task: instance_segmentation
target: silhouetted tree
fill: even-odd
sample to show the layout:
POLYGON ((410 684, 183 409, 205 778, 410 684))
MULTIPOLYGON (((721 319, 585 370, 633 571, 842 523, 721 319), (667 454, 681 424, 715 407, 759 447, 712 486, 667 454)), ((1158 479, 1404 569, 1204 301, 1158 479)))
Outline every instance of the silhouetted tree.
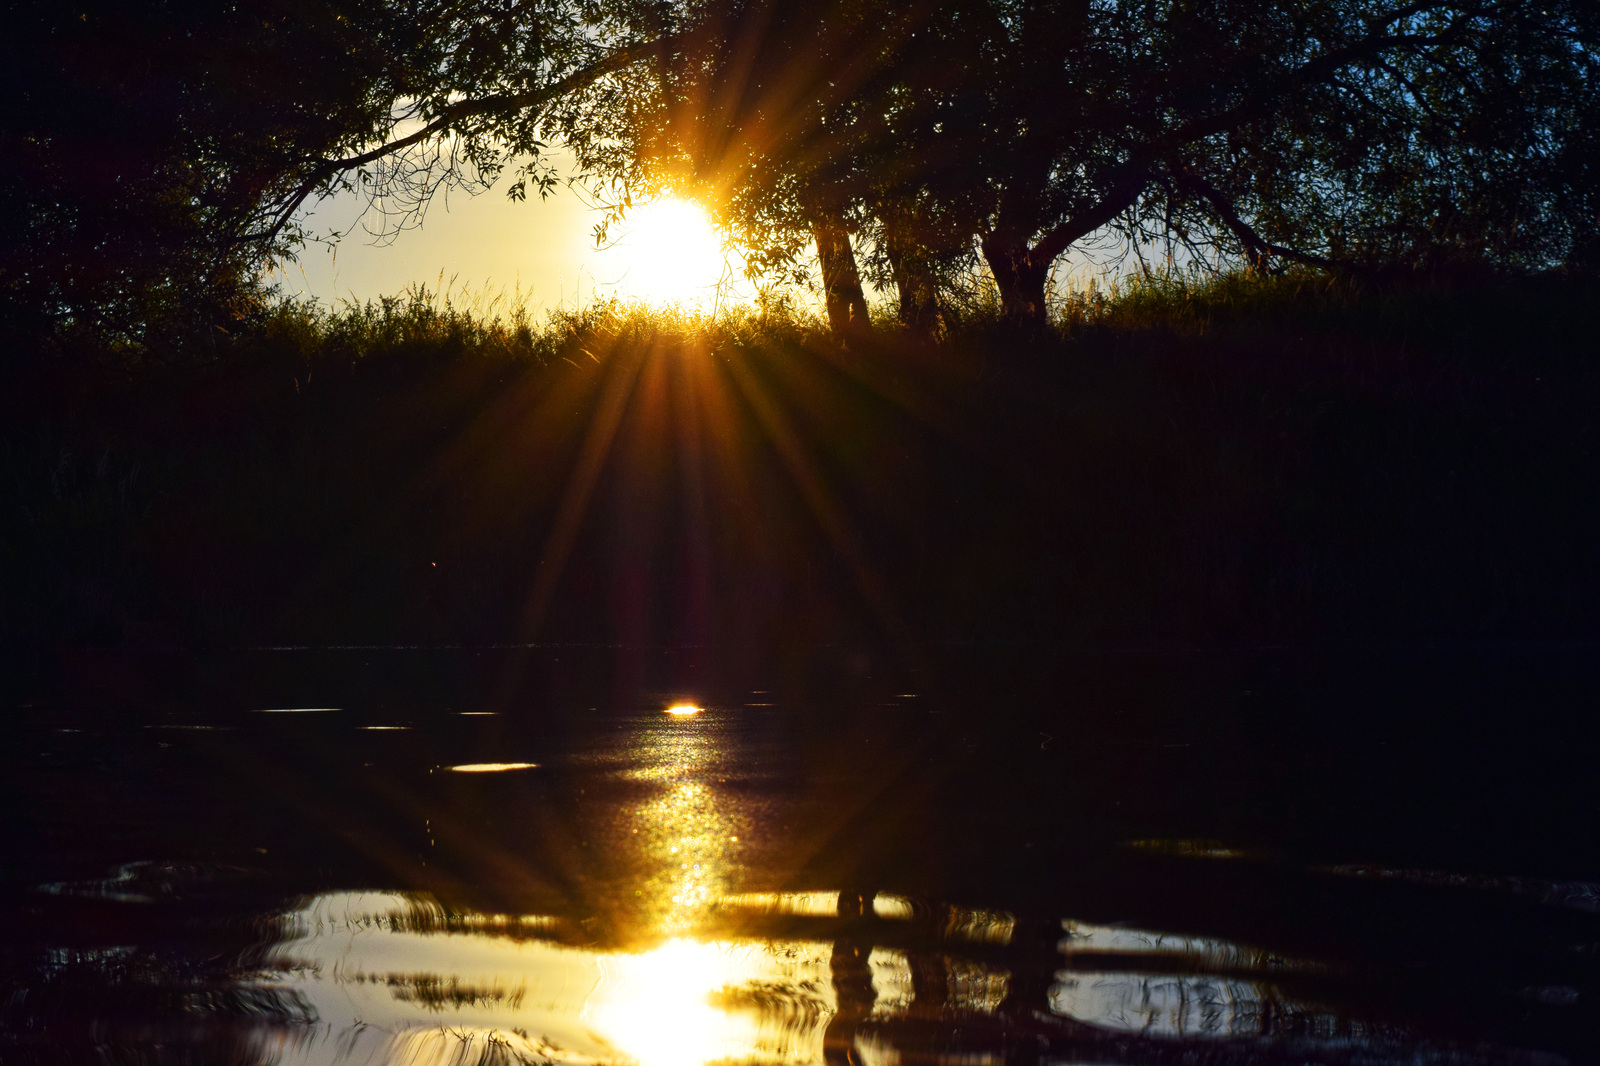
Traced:
MULTIPOLYGON (((1108 228, 1139 245, 1158 240, 1200 255, 1231 254, 1263 268, 1281 260, 1346 270, 1460 265, 1537 269, 1580 260, 1594 244, 1597 35, 1594 10, 1571 0, 1324 0, 1160 0, 1133 4, 1074 0, 930 0, 882 5, 717 0, 673 5, 674 34, 647 86, 635 89, 627 108, 592 108, 582 117, 603 134, 608 151, 588 160, 630 188, 685 170, 725 203, 724 214, 778 266, 792 262, 799 235, 822 214, 869 243, 900 290, 902 319, 926 323, 936 305, 937 266, 978 244, 1009 316, 1042 320, 1051 267, 1078 241, 1108 228)), ((832 240, 818 243, 826 280, 832 240)))
POLYGON ((1551 231, 1530 241, 1533 219, 1561 214, 1534 171, 1546 154, 1569 142, 1573 121, 1594 98, 1593 18, 1576 6, 1351 0, 1327 3, 996 4, 989 103, 960 134, 983 159, 995 201, 979 239, 1008 313, 1040 318, 1050 266, 1073 244, 1108 224, 1135 238, 1174 238, 1197 251, 1223 233, 1257 266, 1279 258, 1327 267, 1425 265, 1452 256, 1505 265, 1548 265, 1569 253, 1551 231))
POLYGON ((1052 266, 1087 235, 1110 230, 1140 248, 1154 241, 1201 256, 1235 255, 1263 270, 1282 260, 1339 269, 1584 266, 1600 257, 1600 16, 1586 0, 899 0, 287 0, 90 2, 75 7, 28 0, 13 6, 1 58, 11 104, 0 123, 0 305, 49 325, 78 324, 130 338, 166 307, 202 307, 213 318, 232 313, 264 261, 291 254, 310 235, 298 226, 305 205, 339 190, 364 190, 397 227, 415 221, 441 187, 486 188, 515 165, 510 196, 554 188, 544 143, 559 136, 617 211, 668 185, 698 194, 748 244, 756 270, 795 276, 806 248, 816 249, 830 320, 844 333, 866 322, 857 248, 873 276, 898 288, 901 321, 924 333, 936 329, 947 279, 980 248, 1008 316, 1039 322, 1052 266))
POLYGON ((0 60, 9 104, 0 123, 0 290, 11 309, 28 308, 45 322, 69 322, 123 334, 178 303, 225 313, 243 290, 261 252, 239 240, 298 158, 330 153, 371 136, 404 86, 396 82, 395 58, 413 32, 381 6, 260 2, 228 5, 173 0, 161 3, 12 4, 0 60))
POLYGON ((540 105, 634 57, 617 51, 602 14, 538 0, 130 0, 87 0, 79 5, 23 0, 9 9, 0 60, 9 105, 0 119, 0 302, 9 318, 42 329, 81 327, 136 345, 153 320, 180 313, 222 323, 241 309, 264 262, 290 254, 308 235, 298 223, 306 203, 341 190, 365 188, 398 225, 416 218, 438 188, 453 184, 487 188, 514 159, 523 163, 510 192, 547 191, 556 180, 541 152, 537 118, 540 105))

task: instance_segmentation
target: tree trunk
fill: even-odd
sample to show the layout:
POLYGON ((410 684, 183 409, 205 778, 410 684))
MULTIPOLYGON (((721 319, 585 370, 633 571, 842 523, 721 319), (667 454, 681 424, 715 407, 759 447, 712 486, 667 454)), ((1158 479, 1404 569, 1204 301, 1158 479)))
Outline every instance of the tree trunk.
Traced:
POLYGON ((982 249, 1000 294, 1002 315, 1008 320, 1033 325, 1043 325, 1047 322, 1045 296, 1050 261, 1033 254, 1025 241, 1009 241, 991 234, 983 238, 982 249))
POLYGON ((825 300, 830 326, 836 337, 842 337, 865 330, 868 325, 867 307, 853 251, 847 230, 836 222, 815 222, 813 229, 822 276, 825 300))
POLYGON ((1032 241, 1042 220, 1044 195, 1048 185, 1050 154, 1041 152, 1033 160, 1032 181, 1022 179, 1003 192, 994 228, 982 237, 982 250, 1000 292, 1002 314, 1010 321, 1034 327, 1047 325, 1045 293, 1051 267, 1073 244, 1110 222, 1118 215, 1133 206, 1150 180, 1149 168, 1140 158, 1131 158, 1112 170, 1101 200, 1051 227, 1032 241))
POLYGON ((892 225, 885 225, 885 252, 899 293, 898 316, 902 326, 919 338, 931 338, 940 324, 936 280, 924 252, 912 242, 905 240, 892 225))

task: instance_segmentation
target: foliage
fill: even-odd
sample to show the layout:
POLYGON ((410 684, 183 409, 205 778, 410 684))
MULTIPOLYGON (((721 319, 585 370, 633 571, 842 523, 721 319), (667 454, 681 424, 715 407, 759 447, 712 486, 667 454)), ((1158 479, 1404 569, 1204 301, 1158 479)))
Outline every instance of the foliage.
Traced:
POLYGON ((181 306, 211 321, 229 321, 261 252, 233 239, 251 226, 260 203, 298 157, 326 152, 368 135, 388 107, 381 84, 390 73, 395 28, 383 5, 263 3, 231 5, 152 1, 138 4, 19 4, 9 9, 2 68, 11 105, 0 123, 0 154, 6 158, 0 290, 9 311, 138 341, 142 331, 181 306))
POLYGON ((566 4, 527 0, 247 0, 223 5, 199 0, 90 1, 79 5, 29 0, 9 8, 0 65, 9 103, 0 126, 0 318, 31 333, 84 331, 133 351, 210 324, 227 328, 260 305, 256 282, 262 263, 291 254, 308 236, 297 213, 307 201, 343 190, 365 190, 395 226, 416 222, 432 195, 447 184, 486 189, 514 158, 522 163, 512 194, 547 193, 554 183, 536 131, 537 102, 604 51, 602 24, 566 4))
POLYGON ((814 246, 834 328, 861 326, 867 314, 856 258, 863 251, 868 278, 896 288, 901 322, 927 337, 959 316, 958 288, 982 263, 1008 316, 1043 323, 1053 264, 1094 234, 1117 234, 1134 253, 1270 270, 1289 264, 1336 271, 1521 272, 1592 269, 1600 242, 1600 16, 1581 0, 1152 0, 1146 4, 1074 0, 494 0, 142 0, 71 7, 30 0, 14 10, 0 63, 14 104, 0 121, 0 316, 13 331, 83 333, 148 358, 161 338, 205 336, 260 311, 259 267, 319 236, 300 228, 304 205, 340 191, 365 193, 390 228, 415 224, 440 188, 486 189, 509 171, 512 199, 555 191, 546 139, 562 139, 614 216, 667 187, 701 198, 747 247, 753 271, 801 278, 814 246))
MULTIPOLYGON (((1010 313, 1042 318, 1050 268, 1074 244, 1110 228, 1140 252, 1151 245, 1213 262, 1294 263, 1325 268, 1539 270, 1588 263, 1596 237, 1596 114, 1600 114, 1600 24, 1588 4, 1344 1, 1328 3, 1165 0, 1146 4, 1004 0, 924 0, 887 6, 842 0, 686 0, 673 6, 660 60, 620 81, 588 87, 562 113, 565 133, 592 147, 584 163, 620 188, 619 203, 671 183, 697 190, 755 251, 755 267, 791 271, 818 222, 834 218, 871 242, 876 275, 899 286, 905 314, 929 303, 906 290, 942 287, 968 264, 976 243, 1010 313)), ((652 2, 636 9, 659 23, 663 7, 652 2)))

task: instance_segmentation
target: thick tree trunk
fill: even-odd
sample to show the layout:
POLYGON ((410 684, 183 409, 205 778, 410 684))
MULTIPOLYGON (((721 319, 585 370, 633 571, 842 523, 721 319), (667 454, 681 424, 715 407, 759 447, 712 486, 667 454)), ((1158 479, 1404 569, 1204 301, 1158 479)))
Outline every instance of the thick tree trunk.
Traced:
POLYGON ((1072 245, 1134 205, 1151 176, 1144 162, 1133 158, 1117 167, 1100 201, 1052 226, 1035 240, 1029 240, 1039 225, 1050 157, 1041 153, 1035 182, 1020 182, 1003 195, 995 227, 981 239, 983 253, 999 288, 1003 315, 1014 322, 1043 326, 1047 321, 1045 293, 1051 267, 1072 245))
POLYGON ((1000 293, 1002 314, 1007 320, 1034 325, 1042 325, 1047 321, 1045 292, 1051 261, 1031 250, 1025 241, 1012 241, 990 234, 982 239, 982 250, 1000 293))
POLYGON ((832 221, 814 223, 813 230, 821 269, 825 300, 830 326, 835 336, 842 337, 867 329, 868 315, 862 286, 848 232, 842 225, 832 221))

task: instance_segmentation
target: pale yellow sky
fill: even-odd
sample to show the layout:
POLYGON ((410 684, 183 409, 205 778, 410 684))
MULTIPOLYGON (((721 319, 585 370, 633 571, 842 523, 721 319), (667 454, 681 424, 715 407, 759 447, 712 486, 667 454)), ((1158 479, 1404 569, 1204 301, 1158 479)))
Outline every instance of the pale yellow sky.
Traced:
POLYGON ((380 241, 370 231, 383 225, 375 211, 356 224, 364 200, 351 194, 330 198, 305 217, 311 232, 348 232, 333 249, 313 244, 302 249, 299 261, 272 275, 287 294, 301 294, 331 305, 347 300, 364 301, 398 293, 415 283, 471 296, 520 293, 532 311, 542 312, 614 296, 709 306, 717 297, 716 279, 727 276, 722 298, 748 298, 753 294, 736 263, 724 276, 715 232, 691 211, 638 209, 630 224, 612 232, 622 238, 597 251, 592 231, 601 215, 565 186, 549 199, 512 203, 503 192, 505 182, 474 197, 458 190, 435 198, 420 227, 380 241))
MULTIPOLYGON (((515 203, 505 197, 502 184, 475 196, 458 191, 436 197, 421 226, 381 240, 372 235, 383 223, 374 211, 357 224, 364 200, 349 194, 328 199, 305 218, 312 232, 335 230, 346 234, 333 249, 314 243, 303 248, 299 261, 272 275, 286 294, 310 297, 330 306, 399 294, 413 284, 446 291, 468 303, 502 294, 509 300, 519 295, 535 315, 611 297, 680 303, 701 309, 754 298, 736 257, 725 264, 716 234, 695 211, 658 205, 637 209, 629 224, 613 230, 614 242, 596 250, 592 230, 602 215, 574 191, 563 186, 550 199, 515 203)), ((1105 269, 1076 249, 1055 266, 1058 282, 1072 288, 1105 269)))

